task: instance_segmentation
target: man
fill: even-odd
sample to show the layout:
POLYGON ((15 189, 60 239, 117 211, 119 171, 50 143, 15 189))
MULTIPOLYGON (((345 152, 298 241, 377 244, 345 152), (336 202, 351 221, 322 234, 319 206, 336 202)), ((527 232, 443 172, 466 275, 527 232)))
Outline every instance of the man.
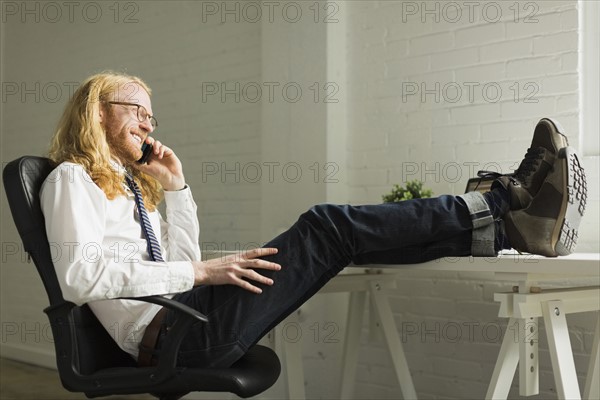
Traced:
POLYGON ((195 205, 179 160, 172 149, 150 136, 158 124, 152 110, 149 87, 137 77, 104 72, 83 82, 67 105, 51 145, 50 158, 58 165, 42 186, 41 199, 49 241, 69 248, 54 263, 64 298, 77 304, 88 303, 99 320, 125 351, 138 358, 140 365, 148 365, 162 342, 149 333, 158 325, 163 336, 175 316, 156 305, 115 298, 151 295, 167 295, 208 315, 209 323, 195 325, 182 344, 177 363, 183 366, 221 367, 230 365, 280 321, 296 309, 349 263, 416 263, 446 256, 490 256, 508 248, 549 256, 569 254, 574 248, 579 222, 585 206, 585 177, 576 155, 558 124, 545 118, 538 123, 530 149, 514 175, 497 175, 490 192, 411 200, 400 203, 364 206, 317 205, 302 215, 292 227, 259 249, 205 262, 200 261, 199 229, 195 205), (154 146, 147 164, 139 164, 143 142, 154 146), (166 221, 155 208, 163 195, 166 203, 166 221))

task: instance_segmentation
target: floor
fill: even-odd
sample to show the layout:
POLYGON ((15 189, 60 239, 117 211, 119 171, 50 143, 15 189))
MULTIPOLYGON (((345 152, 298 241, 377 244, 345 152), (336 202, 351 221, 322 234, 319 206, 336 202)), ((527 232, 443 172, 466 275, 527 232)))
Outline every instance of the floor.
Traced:
MULTIPOLYGON (((2 358, 0 361, 0 400, 11 400, 15 399, 24 400, 57 400, 86 399, 85 395, 78 393, 73 393, 66 390, 62 387, 58 374, 56 370, 49 369, 2 358)), ((99 398, 110 400, 148 400, 157 398, 147 395, 140 395, 138 396, 114 396, 99 398)))

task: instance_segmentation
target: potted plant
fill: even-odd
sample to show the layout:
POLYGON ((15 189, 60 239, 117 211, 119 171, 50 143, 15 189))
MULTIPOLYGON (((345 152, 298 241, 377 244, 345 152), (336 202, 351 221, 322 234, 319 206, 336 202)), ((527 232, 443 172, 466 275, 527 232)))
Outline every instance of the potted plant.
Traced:
POLYGON ((417 180, 413 180, 406 183, 406 187, 399 186, 398 184, 394 184, 393 188, 391 192, 382 196, 383 201, 384 203, 399 202, 405 200, 413 199, 418 198, 428 198, 432 196, 433 192, 428 189, 423 189, 423 182, 417 180))

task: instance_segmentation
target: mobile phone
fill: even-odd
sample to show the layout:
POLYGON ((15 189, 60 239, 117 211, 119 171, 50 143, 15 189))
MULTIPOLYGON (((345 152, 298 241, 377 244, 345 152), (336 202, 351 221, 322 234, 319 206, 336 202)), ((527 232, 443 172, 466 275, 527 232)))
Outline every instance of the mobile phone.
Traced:
POLYGON ((152 144, 144 143, 143 142, 141 149, 143 153, 141 158, 138 161, 138 163, 143 164, 145 164, 148 160, 152 152, 153 148, 152 144))

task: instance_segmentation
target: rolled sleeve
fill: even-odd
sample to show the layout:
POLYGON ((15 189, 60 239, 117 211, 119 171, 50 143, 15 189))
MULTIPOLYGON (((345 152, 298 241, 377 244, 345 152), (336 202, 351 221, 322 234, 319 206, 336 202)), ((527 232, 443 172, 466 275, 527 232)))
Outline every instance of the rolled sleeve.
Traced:
POLYGON ((166 250, 166 256, 168 261, 199 261, 201 258, 201 253, 198 241, 199 241, 200 229, 197 214, 197 206, 192 195, 191 189, 187 185, 184 189, 177 191, 164 191, 166 207, 166 221, 161 219, 161 225, 162 243, 166 250))

